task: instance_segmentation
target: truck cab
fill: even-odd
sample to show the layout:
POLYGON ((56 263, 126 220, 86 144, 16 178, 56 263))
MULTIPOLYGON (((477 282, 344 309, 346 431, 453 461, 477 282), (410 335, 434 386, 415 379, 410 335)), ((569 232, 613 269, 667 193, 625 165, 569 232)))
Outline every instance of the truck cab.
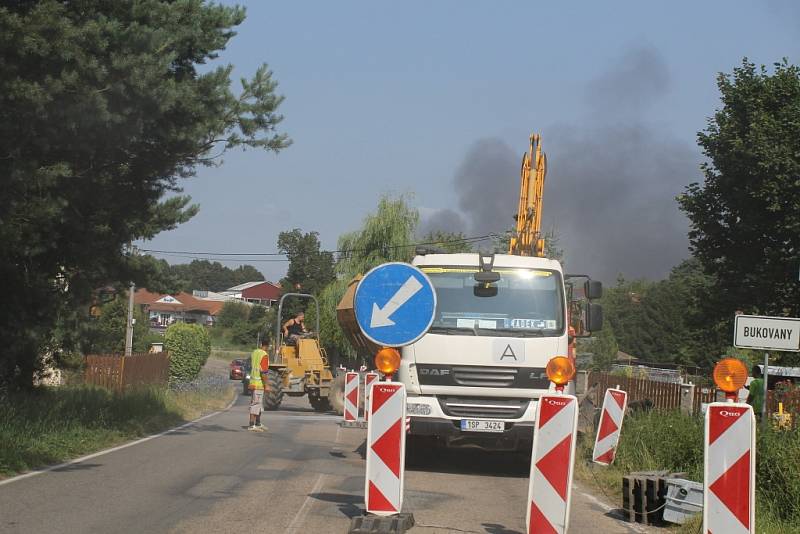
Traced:
MULTIPOLYGON (((416 342, 402 349, 401 365, 396 376, 407 388, 407 414, 410 418, 410 450, 426 439, 448 447, 470 446, 498 450, 528 449, 532 440, 537 399, 552 388, 544 369, 551 357, 571 355, 570 307, 574 310, 571 287, 566 285, 560 262, 542 257, 503 255, 422 253, 414 257, 413 264, 427 274, 435 288, 437 299, 435 316, 429 331, 416 342)), ((594 304, 595 323, 601 310, 594 304)), ((574 392, 574 381, 565 391, 574 392)))

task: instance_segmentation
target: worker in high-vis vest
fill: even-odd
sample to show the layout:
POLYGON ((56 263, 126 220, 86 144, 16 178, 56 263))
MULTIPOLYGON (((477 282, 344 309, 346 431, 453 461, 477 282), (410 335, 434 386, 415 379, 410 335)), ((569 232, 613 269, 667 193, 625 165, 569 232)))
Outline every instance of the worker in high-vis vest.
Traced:
POLYGON ((261 347, 254 350, 251 355, 250 369, 249 388, 251 396, 249 415, 249 430, 253 431, 262 432, 267 429, 261 423, 261 416, 264 392, 267 382, 267 375, 269 367, 268 348, 268 343, 265 339, 261 344, 261 347))

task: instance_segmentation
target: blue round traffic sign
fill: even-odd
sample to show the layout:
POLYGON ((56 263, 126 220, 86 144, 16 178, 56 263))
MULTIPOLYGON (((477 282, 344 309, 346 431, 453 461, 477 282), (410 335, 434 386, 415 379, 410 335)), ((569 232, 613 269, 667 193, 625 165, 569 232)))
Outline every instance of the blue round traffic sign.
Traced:
POLYGON ((409 264, 394 262, 380 265, 369 271, 358 284, 354 298, 355 315, 360 328, 366 337, 375 343, 383 346, 396 347, 407 345, 416 341, 426 333, 433 322, 436 305, 436 294, 429 278, 420 270, 409 264))

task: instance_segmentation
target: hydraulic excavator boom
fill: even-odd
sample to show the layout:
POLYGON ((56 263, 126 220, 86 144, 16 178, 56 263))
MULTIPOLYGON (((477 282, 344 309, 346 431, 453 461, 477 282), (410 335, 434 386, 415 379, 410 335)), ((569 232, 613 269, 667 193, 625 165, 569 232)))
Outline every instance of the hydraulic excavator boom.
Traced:
POLYGON ((541 140, 539 134, 531 134, 530 139, 530 149, 523 156, 521 170, 521 182, 518 212, 515 217, 516 223, 515 232, 510 241, 509 254, 514 255, 543 257, 545 245, 544 239, 541 233, 543 190, 546 173, 546 156, 541 149, 541 140))

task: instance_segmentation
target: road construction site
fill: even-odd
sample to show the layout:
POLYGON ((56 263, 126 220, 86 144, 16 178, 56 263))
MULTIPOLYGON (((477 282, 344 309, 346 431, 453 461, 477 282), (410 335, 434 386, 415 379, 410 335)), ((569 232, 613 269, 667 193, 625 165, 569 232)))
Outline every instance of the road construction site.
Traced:
MULTIPOLYGON (((352 518, 361 515, 364 509, 364 453, 366 429, 340 427, 341 416, 315 413, 304 398, 287 398, 279 410, 265 413, 266 433, 246 432, 248 399, 242 396, 227 410, 155 438, 25 478, 10 479, 0 484, 0 531, 12 533, 52 531, 66 533, 121 532, 263 532, 268 533, 347 532, 352 518)), ((406 469, 404 509, 414 514, 416 525, 410 532, 431 533, 466 532, 500 534, 525 533, 525 505, 528 487, 529 459, 520 454, 449 450, 434 452, 426 462, 406 469)), ((646 532, 643 526, 618 521, 613 505, 602 494, 594 495, 588 485, 574 485, 570 526, 572 532, 613 533, 646 532)))

